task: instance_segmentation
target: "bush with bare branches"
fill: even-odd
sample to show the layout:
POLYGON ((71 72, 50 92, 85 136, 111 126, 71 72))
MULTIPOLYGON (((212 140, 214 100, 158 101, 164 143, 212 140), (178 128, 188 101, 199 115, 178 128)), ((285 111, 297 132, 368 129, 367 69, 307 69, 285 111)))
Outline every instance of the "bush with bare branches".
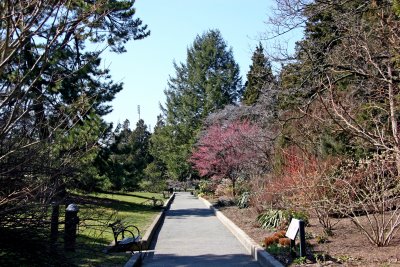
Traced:
POLYGON ((389 245, 391 241, 400 228, 400 192, 398 174, 397 176, 396 156, 390 153, 376 154, 371 158, 357 162, 358 163, 351 162, 340 168, 336 174, 330 177, 326 177, 326 185, 332 194, 329 198, 324 198, 321 202, 330 207, 331 211, 340 216, 349 218, 371 242, 377 246, 385 246, 389 245))

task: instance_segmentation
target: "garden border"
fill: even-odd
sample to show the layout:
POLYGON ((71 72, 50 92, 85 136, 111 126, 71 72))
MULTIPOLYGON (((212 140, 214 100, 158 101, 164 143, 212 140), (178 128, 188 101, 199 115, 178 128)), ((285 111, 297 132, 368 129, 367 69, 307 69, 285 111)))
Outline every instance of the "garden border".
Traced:
POLYGON ((265 249, 258 244, 251 238, 241 229, 228 218, 220 211, 213 207, 213 205, 207 200, 201 197, 199 197, 207 207, 211 209, 218 219, 223 223, 225 227, 229 229, 242 244, 249 253, 261 266, 266 267, 283 267, 283 265, 277 260, 267 252, 266 253, 265 249))
MULTIPOLYGON (((149 227, 141 240, 142 250, 148 250, 151 244, 151 242, 155 234, 163 220, 164 219, 166 210, 168 210, 175 197, 175 193, 173 193, 164 205, 162 210, 160 212, 155 218, 152 223, 149 227)), ((138 252, 132 255, 132 256, 124 266, 125 267, 129 267, 140 266, 142 260, 142 256, 140 256, 138 252)))

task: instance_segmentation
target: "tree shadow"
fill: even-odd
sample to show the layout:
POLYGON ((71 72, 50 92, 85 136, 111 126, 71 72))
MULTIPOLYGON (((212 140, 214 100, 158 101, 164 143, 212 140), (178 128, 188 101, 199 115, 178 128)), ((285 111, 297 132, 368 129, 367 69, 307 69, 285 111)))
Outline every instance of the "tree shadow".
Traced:
POLYGON ((166 217, 171 217, 174 219, 184 218, 189 217, 209 217, 214 216, 214 212, 208 208, 189 208, 191 209, 186 209, 168 210, 166 213, 166 217))
POLYGON ((194 266, 192 267, 217 266, 221 267, 230 266, 249 266, 251 267, 260 266, 257 262, 250 257, 250 255, 240 254, 229 254, 223 255, 207 254, 201 255, 185 256, 173 254, 159 254, 156 252, 146 253, 142 266, 162 266, 166 267, 171 266, 194 266))
POLYGON ((116 209, 120 211, 130 211, 134 210, 141 211, 154 211, 153 207, 149 201, 149 204, 141 203, 133 203, 126 201, 105 198, 93 196, 83 196, 75 194, 71 194, 68 200, 69 202, 84 205, 94 205, 105 208, 111 208, 116 209))
POLYGON ((100 191, 100 193, 104 193, 108 194, 124 196, 129 196, 145 199, 150 200, 153 198, 149 197, 143 196, 135 194, 129 193, 120 192, 104 191, 100 191))
POLYGON ((63 252, 56 249, 49 243, 48 238, 49 234, 45 231, 41 231, 37 229, 26 229, 20 228, 16 229, 0 228, 0 266, 61 266, 59 267, 68 266, 73 266, 68 261, 63 252))
POLYGON ((77 241, 76 248, 74 252, 67 252, 66 257, 70 263, 80 266, 84 265, 87 266, 122 266, 130 257, 130 253, 123 252, 117 253, 107 254, 105 251, 106 246, 112 241, 108 239, 100 237, 91 237, 87 236, 79 235, 77 241))

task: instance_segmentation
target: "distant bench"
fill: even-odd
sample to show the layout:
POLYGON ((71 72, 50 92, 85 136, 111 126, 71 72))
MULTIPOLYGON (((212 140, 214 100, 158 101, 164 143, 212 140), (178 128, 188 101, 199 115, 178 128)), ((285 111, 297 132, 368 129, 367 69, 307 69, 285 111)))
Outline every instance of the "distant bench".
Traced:
POLYGON ((121 221, 122 220, 117 220, 117 221, 108 225, 112 230, 114 238, 114 246, 108 249, 107 252, 111 252, 132 251, 136 250, 141 252, 141 238, 139 229, 133 225, 129 225, 125 226, 121 221))

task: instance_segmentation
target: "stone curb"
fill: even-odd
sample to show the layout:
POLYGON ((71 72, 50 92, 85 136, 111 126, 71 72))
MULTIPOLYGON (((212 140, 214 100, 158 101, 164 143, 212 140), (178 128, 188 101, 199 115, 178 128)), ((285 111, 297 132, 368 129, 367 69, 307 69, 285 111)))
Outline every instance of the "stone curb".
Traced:
POLYGON ((170 206, 175 197, 175 193, 174 192, 164 205, 163 209, 156 217, 151 224, 142 238, 142 249, 146 251, 149 247, 151 243, 153 237, 162 221, 162 220, 165 216, 165 212, 170 206))
POLYGON ((258 244, 252 239, 241 229, 237 226, 220 211, 214 208, 209 201, 201 197, 199 197, 207 207, 211 209, 217 217, 235 236, 242 244, 249 253, 261 266, 266 267, 284 267, 279 261, 274 258, 268 253, 258 244))
POLYGON ((137 253, 133 254, 126 264, 125 263, 124 267, 137 267, 141 265, 142 261, 142 257, 140 253, 137 253))
MULTIPOLYGON (((148 250, 151 244, 152 239, 157 231, 165 216, 165 211, 170 208, 170 206, 173 201, 175 197, 175 193, 173 193, 164 205, 162 210, 155 218, 152 223, 147 230, 143 237, 141 242, 142 250, 148 250)), ((142 260, 142 256, 141 253, 135 253, 124 266, 125 267, 133 267, 140 266, 142 260)))

